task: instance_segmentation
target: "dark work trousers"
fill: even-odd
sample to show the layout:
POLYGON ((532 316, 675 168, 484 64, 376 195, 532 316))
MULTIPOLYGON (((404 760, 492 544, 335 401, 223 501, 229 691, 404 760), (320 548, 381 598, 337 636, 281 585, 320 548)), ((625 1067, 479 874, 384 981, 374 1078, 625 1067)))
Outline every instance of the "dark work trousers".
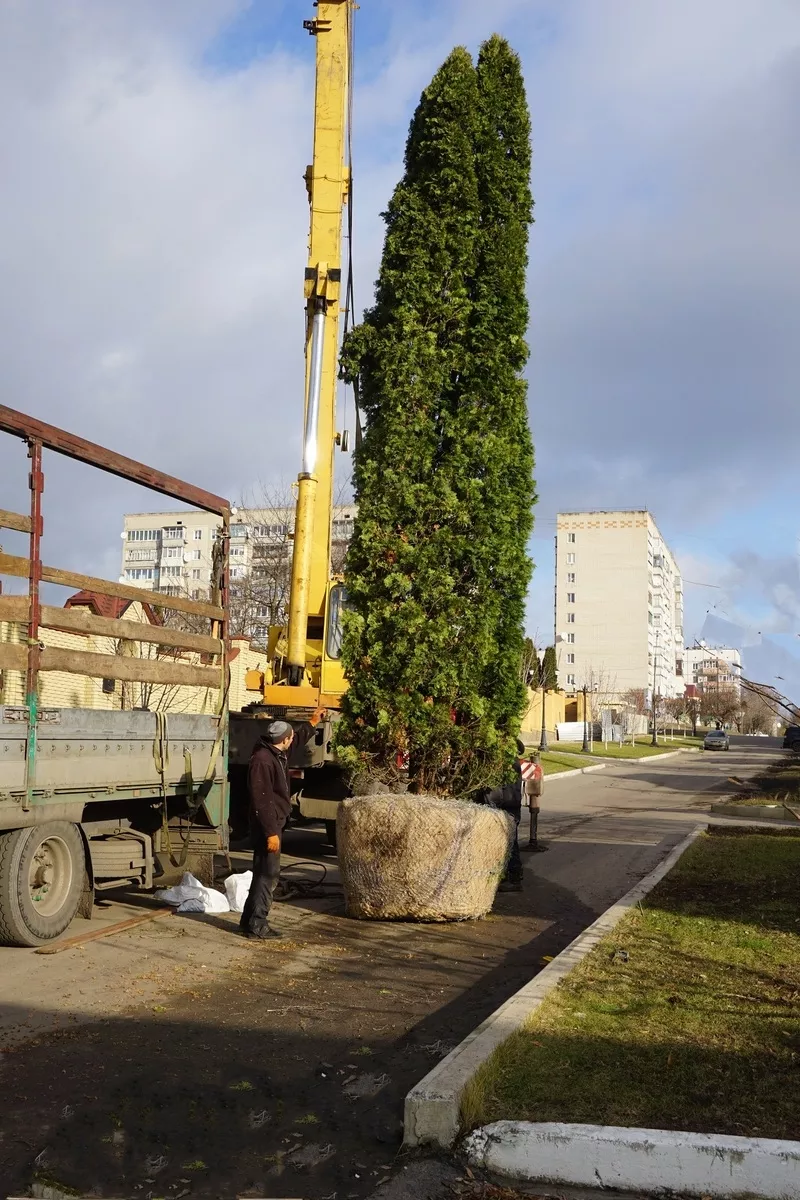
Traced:
POLYGON ((522 883, 523 871, 518 836, 520 816, 518 814, 515 818, 514 838, 504 877, 510 883, 522 883))
POLYGON ((268 852, 265 846, 254 850, 253 863, 253 878, 240 920, 240 928, 256 936, 263 936, 268 928, 268 915, 272 906, 274 893, 280 876, 281 859, 280 852, 268 852))

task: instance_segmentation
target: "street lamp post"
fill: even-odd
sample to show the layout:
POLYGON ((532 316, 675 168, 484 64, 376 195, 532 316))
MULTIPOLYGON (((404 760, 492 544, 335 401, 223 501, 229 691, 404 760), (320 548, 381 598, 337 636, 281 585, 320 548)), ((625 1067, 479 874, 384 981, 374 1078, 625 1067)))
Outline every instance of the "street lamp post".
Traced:
POLYGON ((585 682, 582 689, 583 695, 583 707, 584 729, 582 751, 584 753, 590 753, 588 730, 587 705, 587 686, 585 682))

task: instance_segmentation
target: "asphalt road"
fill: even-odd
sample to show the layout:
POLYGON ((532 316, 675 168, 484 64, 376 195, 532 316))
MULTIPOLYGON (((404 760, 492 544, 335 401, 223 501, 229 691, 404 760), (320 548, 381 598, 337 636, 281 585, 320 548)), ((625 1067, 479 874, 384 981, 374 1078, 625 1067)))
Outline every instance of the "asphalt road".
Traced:
MULTIPOLYGON (((297 830, 286 836, 287 861, 309 858, 314 865, 296 869, 311 879, 325 863, 331 888, 319 897, 280 904, 275 918, 286 939, 269 947, 244 942, 235 935, 236 917, 166 917, 128 932, 50 957, 15 949, 0 949, 0 1081, 5 1099, 0 1142, 0 1180, 21 1195, 37 1181, 102 1196, 241 1195, 364 1197, 393 1170, 400 1147, 402 1096, 431 1066, 667 853, 706 814, 710 802, 736 792, 739 783, 772 760, 780 748, 764 739, 740 739, 728 753, 687 753, 671 759, 618 763, 596 773, 546 783, 539 830, 548 852, 526 856, 524 893, 499 896, 493 914, 483 921, 441 926, 353 922, 343 916, 335 861, 316 830, 297 830)), ((97 919, 110 924, 153 902, 132 895, 109 902, 97 919)))

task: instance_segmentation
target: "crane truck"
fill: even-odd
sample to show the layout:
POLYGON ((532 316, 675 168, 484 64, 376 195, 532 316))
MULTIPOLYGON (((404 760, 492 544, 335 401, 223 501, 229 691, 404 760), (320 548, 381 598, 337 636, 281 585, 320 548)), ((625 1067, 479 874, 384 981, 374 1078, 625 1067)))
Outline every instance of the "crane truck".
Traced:
POLYGON ((243 797, 247 763, 260 733, 258 720, 273 715, 300 724, 318 707, 328 709, 329 716, 292 766, 296 780, 295 809, 302 817, 325 822, 330 841, 334 838, 337 803, 348 793, 330 747, 333 725, 347 685, 341 661, 341 616, 347 600, 343 581, 330 573, 335 447, 347 450, 347 431, 335 430, 340 321, 347 294, 347 271, 343 269, 343 217, 351 192, 349 143, 354 0, 316 0, 316 17, 303 23, 316 44, 315 102, 312 163, 304 173, 310 208, 309 252, 304 277, 306 339, 305 406, 301 467, 297 478, 288 626, 269 629, 265 670, 250 672, 246 685, 260 697, 243 712, 231 714, 230 769, 234 796, 243 797))
MULTIPOLYGON (((240 714, 228 714, 228 616, 230 504, 227 500, 1 405, 0 431, 25 442, 30 460, 30 513, 0 510, 0 528, 28 538, 27 556, 0 551, 0 575, 28 581, 26 594, 0 595, 0 943, 36 946, 59 936, 78 912, 90 915, 95 891, 165 882, 184 869, 210 872, 214 854, 228 848, 229 797, 240 788, 262 715, 274 714, 300 723, 319 705, 335 712, 346 687, 340 656, 344 585, 330 571, 334 449, 347 441, 335 428, 340 313, 345 290, 342 275, 342 216, 349 194, 348 129, 354 0, 317 0, 315 18, 303 24, 317 42, 313 162, 305 174, 311 213, 308 263, 305 272, 306 328, 306 393, 302 462, 298 480, 288 629, 269 630, 269 667, 247 683, 259 691, 259 702, 240 714), (42 564, 44 453, 50 451, 147 487, 220 518, 209 600, 164 595, 152 600, 144 589, 42 564), (215 711, 162 712, 113 706, 111 696, 120 683, 150 683, 218 697, 215 711), (108 708, 40 704, 46 673, 94 682, 110 700, 108 708), (185 620, 133 621, 125 610, 142 602, 185 620), (42 601, 43 584, 80 589, 63 608, 42 601), (19 679, 19 695, 8 699, 19 679)), ((301 814, 335 827, 336 806, 345 791, 330 750, 332 723, 326 720, 293 771, 314 781, 297 792, 301 814)))

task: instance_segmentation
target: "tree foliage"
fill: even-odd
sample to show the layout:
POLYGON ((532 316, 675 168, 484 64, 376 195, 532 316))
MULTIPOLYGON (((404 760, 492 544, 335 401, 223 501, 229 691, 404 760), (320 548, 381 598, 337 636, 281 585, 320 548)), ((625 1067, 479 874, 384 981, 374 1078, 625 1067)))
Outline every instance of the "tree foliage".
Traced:
POLYGON ((530 125, 519 62, 504 40, 494 37, 481 48, 477 66, 462 47, 453 51, 423 93, 409 130, 403 175, 384 215, 387 228, 375 303, 343 346, 343 373, 357 384, 366 427, 353 467, 359 511, 346 569, 351 606, 343 652, 350 683, 338 740, 346 761, 381 773, 406 754, 413 783, 420 790, 466 794, 497 779, 510 765, 526 693, 519 666, 523 659, 523 606, 531 565, 526 554, 533 501, 533 456, 522 371, 527 357, 525 275, 530 219, 530 125))
POLYGON ((542 669, 538 651, 532 638, 524 637, 521 671, 521 679, 528 688, 538 688, 542 686, 541 680, 542 669))
POLYGON ((543 686, 549 691, 555 691, 558 687, 557 664, 557 658, 555 646, 547 646, 544 652, 542 669, 543 679, 543 686))
POLYGON ((704 689, 700 697, 700 716, 707 722, 712 721, 724 724, 733 721, 741 706, 740 694, 734 686, 721 686, 704 689))

